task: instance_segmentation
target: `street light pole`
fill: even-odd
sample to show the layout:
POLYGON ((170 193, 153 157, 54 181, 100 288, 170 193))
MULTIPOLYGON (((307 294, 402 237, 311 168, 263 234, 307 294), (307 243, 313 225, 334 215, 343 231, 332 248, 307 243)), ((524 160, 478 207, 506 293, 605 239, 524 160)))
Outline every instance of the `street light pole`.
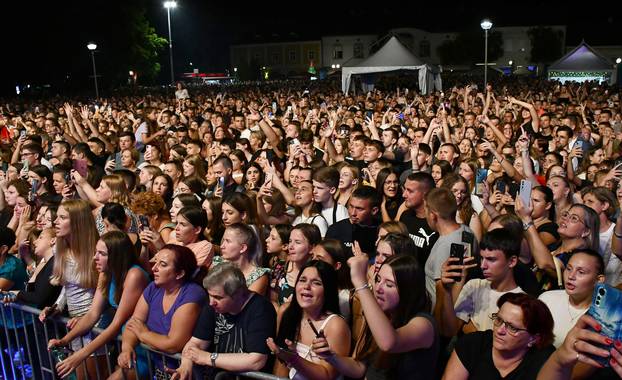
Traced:
POLYGON ((173 85, 175 80, 174 77, 173 54, 173 46, 171 28, 171 19, 170 12, 171 8, 176 8, 178 2, 174 1, 165 1, 164 6, 167 10, 168 27, 169 43, 170 66, 171 84, 173 85))
POLYGON ((484 72, 484 86, 483 88, 485 89, 487 85, 487 81, 488 59, 488 30, 491 29, 492 25, 493 25, 491 21, 487 19, 485 19, 480 24, 481 28, 485 31, 485 60, 484 67, 485 65, 484 72))
POLYGON ((94 42, 90 42, 87 46, 87 47, 90 51, 92 59, 93 73, 94 82, 96 95, 96 99, 100 98, 99 97, 98 84, 96 71, 96 67, 94 54, 97 47, 97 46, 94 42))

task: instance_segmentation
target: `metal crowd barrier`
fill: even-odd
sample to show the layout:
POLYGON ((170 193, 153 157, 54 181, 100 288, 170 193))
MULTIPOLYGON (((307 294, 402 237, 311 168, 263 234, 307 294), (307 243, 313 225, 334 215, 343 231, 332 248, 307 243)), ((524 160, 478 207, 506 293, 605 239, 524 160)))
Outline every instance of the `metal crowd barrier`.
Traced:
MULTIPOLYGON (((50 339, 59 339, 67 333, 67 324, 69 318, 58 316, 48 319, 44 324, 37 319, 42 310, 18 303, 4 304, 0 303, 0 380, 54 380, 60 378, 56 375, 54 358, 46 346, 50 339)), ((91 380, 103 380, 114 372, 117 362, 117 357, 121 350, 121 335, 103 347, 103 355, 95 356, 99 361, 106 360, 104 365, 97 361, 94 367, 94 371, 87 372, 87 366, 83 365, 63 379, 68 380, 86 379, 91 380)), ((145 345, 140 345, 147 354, 148 379, 156 379, 153 359, 159 359, 162 363, 173 362, 178 366, 181 359, 181 354, 170 355, 155 350, 145 345)), ((247 372, 234 374, 225 372, 224 374, 259 380, 282 380, 282 378, 264 372, 247 372)), ((135 365, 131 367, 135 374, 135 379, 142 380, 135 365)), ((102 329, 96 327, 91 330, 96 334, 102 333, 102 329)), ((125 380, 128 370, 123 370, 123 377, 125 380)))

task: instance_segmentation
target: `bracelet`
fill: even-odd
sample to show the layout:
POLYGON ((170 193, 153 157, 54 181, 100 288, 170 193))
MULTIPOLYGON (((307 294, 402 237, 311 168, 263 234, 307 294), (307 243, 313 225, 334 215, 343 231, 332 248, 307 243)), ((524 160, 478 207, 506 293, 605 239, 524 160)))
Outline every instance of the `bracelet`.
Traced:
POLYGON ((617 238, 622 239, 622 234, 618 234, 615 230, 614 228, 614 236, 617 238))
POLYGON ((353 294, 354 294, 361 290, 367 289, 371 289, 371 285, 368 283, 365 284, 359 287, 354 288, 353 290, 353 294))
POLYGON ((505 157, 501 157, 503 158, 499 161, 499 164, 501 164, 505 161, 505 157))

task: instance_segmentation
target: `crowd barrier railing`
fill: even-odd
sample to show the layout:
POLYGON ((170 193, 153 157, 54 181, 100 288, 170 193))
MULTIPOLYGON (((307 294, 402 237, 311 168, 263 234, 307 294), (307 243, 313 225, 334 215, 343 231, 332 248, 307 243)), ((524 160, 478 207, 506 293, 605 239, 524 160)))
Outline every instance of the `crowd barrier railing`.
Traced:
MULTIPOLYGON (((58 316, 50 318, 43 323, 37 319, 42 310, 18 303, 4 304, 0 303, 0 380, 52 380, 59 379, 55 370, 55 363, 61 359, 60 354, 67 352, 63 350, 48 350, 47 345, 50 339, 59 339, 67 333, 67 324, 69 318, 58 316)), ((118 355, 121 351, 121 336, 109 342, 91 358, 91 365, 83 365, 64 379, 69 380, 105 380, 115 369, 118 355)), ((147 362, 148 379, 161 379, 162 373, 156 371, 153 361, 157 359, 163 363, 179 365, 181 358, 179 354, 172 355, 160 352, 145 345, 140 345, 146 354, 147 362)), ((284 380, 269 373, 257 372, 229 373, 225 372, 221 375, 262 380, 284 380)), ((136 364, 131 367, 134 373, 123 372, 123 378, 133 378, 142 380, 137 371, 136 364)), ((96 327, 91 330, 95 335, 102 333, 102 329, 96 327)), ((216 375, 216 380, 222 377, 216 375)))

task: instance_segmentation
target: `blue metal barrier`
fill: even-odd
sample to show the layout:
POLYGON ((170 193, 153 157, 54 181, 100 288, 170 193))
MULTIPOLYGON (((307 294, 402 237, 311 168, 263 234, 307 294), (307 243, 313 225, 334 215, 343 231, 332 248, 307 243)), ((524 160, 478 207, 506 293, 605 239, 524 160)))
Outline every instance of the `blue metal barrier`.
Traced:
MULTIPOLYGON (((50 339, 58 339, 67 333, 66 323, 70 320, 64 317, 57 316, 50 318, 44 323, 40 322, 38 317, 42 310, 18 303, 6 304, 0 304, 0 380, 52 380, 57 379, 54 360, 47 346, 50 339)), ((102 380, 107 378, 109 374, 113 373, 117 365, 117 357, 121 350, 121 336, 104 345, 104 354, 95 357, 94 373, 88 373, 86 365, 72 374, 74 379, 102 380), (105 360, 104 368, 100 368, 98 361, 105 360)), ((141 348, 145 350, 148 365, 149 379, 155 379, 155 369, 151 358, 159 358, 163 363, 173 361, 178 365, 182 359, 180 354, 170 355, 141 344, 141 348)), ((267 373, 257 372, 245 372, 234 375, 241 377, 262 380, 281 380, 284 379, 267 373)), ((104 331, 98 327, 91 329, 96 335, 104 331)), ((135 378, 142 380, 135 372, 135 378)), ((133 372, 138 370, 133 364, 133 372)), ((128 372, 124 371, 123 375, 124 379, 128 372)))

